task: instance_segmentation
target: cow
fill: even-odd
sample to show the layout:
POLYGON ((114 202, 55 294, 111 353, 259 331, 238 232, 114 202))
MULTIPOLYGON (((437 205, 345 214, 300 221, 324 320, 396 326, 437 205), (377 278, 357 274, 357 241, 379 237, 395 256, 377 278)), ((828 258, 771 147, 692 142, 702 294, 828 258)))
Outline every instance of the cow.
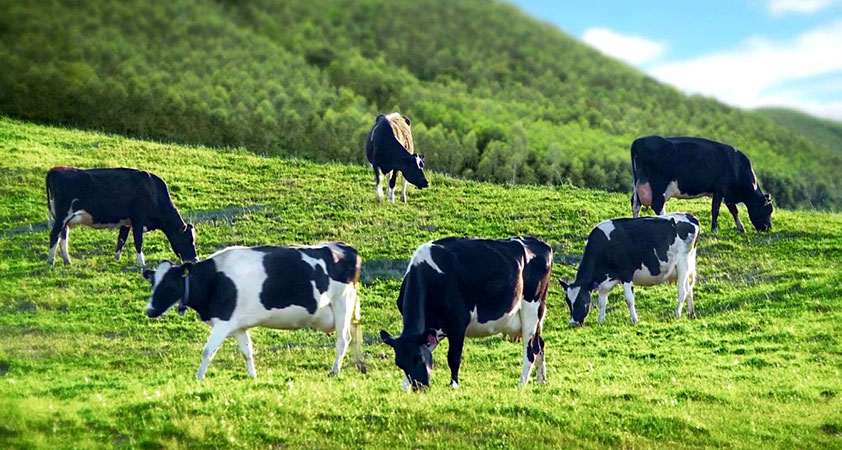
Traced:
POLYGON ((235 337, 245 358, 249 375, 256 378, 249 329, 258 326, 279 329, 293 329, 310 328, 327 333, 336 332, 336 358, 330 376, 338 375, 349 344, 353 339, 357 366, 362 372, 366 370, 361 355, 360 307, 356 289, 362 260, 354 248, 340 241, 312 246, 282 246, 228 247, 200 262, 177 265, 167 261, 161 262, 155 270, 144 271, 143 276, 152 283, 152 294, 145 311, 149 318, 159 317, 179 301, 178 312, 183 315, 188 308, 195 310, 202 321, 212 327, 196 377, 202 380, 217 349, 228 336, 235 337))
POLYGON ((145 266, 145 259, 142 249, 144 232, 161 229, 167 237, 174 252, 183 261, 195 261, 197 257, 195 246, 195 231, 192 225, 186 223, 172 202, 166 183, 154 173, 128 168, 105 168, 84 170, 70 167, 54 167, 46 174, 46 191, 49 213, 50 236, 48 261, 50 265, 54 265, 56 248, 60 244, 63 259, 67 265, 71 263, 68 251, 68 241, 70 228, 76 225, 84 225, 95 228, 120 228, 116 249, 115 258, 119 260, 130 229, 133 233, 138 265, 145 266))
POLYGON ((432 352, 444 337, 449 338, 448 363, 451 373, 451 388, 458 388, 462 349, 466 337, 485 337, 501 333, 514 339, 522 338, 524 347, 523 367, 519 385, 526 384, 535 363, 539 383, 545 383, 544 344, 541 333, 546 311, 546 299, 552 262, 552 248, 534 237, 516 237, 504 240, 449 238, 426 243, 417 248, 407 268, 397 301, 403 320, 402 334, 395 338, 383 329, 380 333, 382 341, 394 349, 396 365, 405 373, 403 388, 424 389, 428 388, 433 363, 432 352))
POLYGON ((638 217, 641 206, 649 206, 659 215, 665 214, 664 204, 670 197, 683 198, 712 197, 712 232, 717 233, 719 209, 723 200, 734 219, 737 229, 742 234, 745 230, 738 216, 737 204, 742 203, 746 205, 751 222, 758 231, 767 231, 771 229, 772 199, 770 194, 764 194, 760 188, 751 163, 745 154, 729 145, 701 138, 649 136, 635 140, 631 147, 631 158, 634 181, 634 188, 631 201, 634 218, 638 217))
POLYGON ((401 116, 398 112, 387 115, 378 115, 368 135, 366 142, 366 157, 374 171, 375 177, 375 191, 378 201, 383 201, 383 194, 381 184, 381 174, 389 176, 388 199, 394 203, 394 191, 398 174, 403 174, 403 189, 401 195, 402 201, 406 203, 407 181, 420 189, 428 187, 429 183, 424 173, 425 156, 414 153, 414 145, 411 133, 411 122, 409 117, 401 116))
POLYGON ((622 284, 632 323, 638 323, 634 300, 634 284, 648 286, 668 282, 676 282, 678 286, 676 317, 680 318, 685 298, 688 306, 688 314, 695 316, 693 289, 696 279, 696 248, 700 233, 699 221, 689 213, 674 213, 661 216, 637 218, 624 218, 602 221, 589 234, 583 256, 574 282, 568 284, 560 280, 571 315, 570 326, 582 325, 590 310, 592 291, 598 291, 599 311, 599 323, 604 322, 609 291, 616 285, 622 284))

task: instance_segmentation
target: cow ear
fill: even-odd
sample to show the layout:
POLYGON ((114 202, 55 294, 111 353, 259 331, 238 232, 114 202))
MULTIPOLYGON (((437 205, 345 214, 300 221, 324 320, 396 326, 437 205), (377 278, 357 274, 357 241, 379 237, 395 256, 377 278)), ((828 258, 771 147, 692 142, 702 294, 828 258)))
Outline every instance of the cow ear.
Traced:
POLYGON ((411 126, 411 121, 409 117, 404 115, 403 118, 408 126, 411 126))
POLYGON ((381 340, 386 344, 394 348, 395 341, 393 337, 387 332, 385 330, 381 330, 380 333, 381 340))
POLYGON ((560 285, 566 292, 569 287, 569 284, 568 284, 564 281, 560 279, 558 281, 560 285))
POLYGON ((144 270, 143 273, 143 277, 147 280, 151 282, 152 282, 154 277, 155 271, 153 270, 144 270))

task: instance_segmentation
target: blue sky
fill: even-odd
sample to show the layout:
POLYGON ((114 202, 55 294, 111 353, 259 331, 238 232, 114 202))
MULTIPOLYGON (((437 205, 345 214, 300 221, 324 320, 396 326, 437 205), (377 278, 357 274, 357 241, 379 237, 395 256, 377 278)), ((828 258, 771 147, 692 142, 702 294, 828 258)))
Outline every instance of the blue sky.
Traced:
POLYGON ((567 1, 511 0, 532 16, 553 24, 596 48, 688 93, 700 93, 739 107, 786 106, 820 116, 842 120, 842 0, 705 0, 567 1))

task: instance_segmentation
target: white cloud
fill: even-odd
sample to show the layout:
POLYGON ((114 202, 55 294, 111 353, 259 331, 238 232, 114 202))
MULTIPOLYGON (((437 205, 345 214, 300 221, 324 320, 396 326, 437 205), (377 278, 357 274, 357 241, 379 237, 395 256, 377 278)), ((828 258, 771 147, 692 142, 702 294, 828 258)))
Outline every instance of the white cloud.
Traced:
POLYGON ((787 88, 787 83, 837 75, 842 79, 842 19, 828 25, 808 31, 787 42, 775 42, 759 37, 750 38, 737 48, 703 55, 692 59, 655 65, 648 72, 661 81, 671 84, 687 92, 713 96, 727 103, 750 108, 760 106, 778 105, 794 107, 827 117, 842 118, 842 105, 838 102, 824 101, 820 96, 812 95, 787 88))
POLYGON ((639 37, 620 34, 608 29, 602 28, 589 28, 583 35, 583 41, 599 50, 603 53, 629 63, 633 65, 637 65, 653 61, 662 55, 666 48, 666 44, 639 37))
POLYGON ((830 6, 833 2, 833 0, 770 0, 768 4, 768 8, 771 13, 776 16, 781 16, 790 13, 811 14, 830 6))

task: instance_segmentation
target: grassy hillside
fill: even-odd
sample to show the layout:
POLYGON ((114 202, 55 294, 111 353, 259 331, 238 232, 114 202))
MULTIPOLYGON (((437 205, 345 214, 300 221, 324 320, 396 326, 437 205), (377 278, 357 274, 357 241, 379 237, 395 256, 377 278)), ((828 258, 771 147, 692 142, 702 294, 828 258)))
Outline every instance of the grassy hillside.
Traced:
MULTIPOLYGON (((418 244, 449 235, 500 237, 528 233, 550 242, 556 250, 554 277, 572 278, 588 230, 603 219, 629 214, 627 196, 570 187, 500 186, 433 175, 431 189, 410 192, 408 204, 377 204, 364 167, 261 158, 247 152, 167 145, 0 119, 0 411, 0 448, 101 447, 155 448, 208 447, 430 448, 645 447, 829 448, 842 446, 842 279, 838 267, 842 252, 842 215, 777 210, 771 233, 738 235, 726 219, 719 236, 703 235, 698 255, 697 320, 673 319, 675 286, 637 289, 639 324, 631 326, 621 293, 612 294, 606 324, 595 324, 595 312, 583 328, 567 329, 568 313, 559 287, 551 286, 545 333, 549 384, 518 389, 522 346, 496 337, 467 342, 460 390, 447 389, 446 347, 438 350, 431 391, 423 394, 403 393, 390 349, 377 341, 377 330, 400 331, 400 317, 394 304, 404 264, 418 244), (254 330, 258 380, 250 380, 235 344, 223 344, 203 382, 193 379, 209 329, 192 312, 150 320, 142 313, 150 290, 131 257, 113 261, 116 232, 74 228, 70 238, 73 266, 47 267, 43 177, 53 165, 141 167, 156 172, 168 181, 176 204, 196 225, 201 256, 231 244, 304 243, 340 239, 358 247, 365 261, 361 291, 368 371, 364 376, 348 364, 339 378, 327 378, 334 352, 332 337, 309 331, 254 330)), ((161 233, 147 234, 145 251, 150 262, 173 257, 161 233)), ((668 210, 686 209, 698 214, 706 231, 710 224, 705 201, 669 202, 668 210)))
POLYGON ((835 174, 842 170, 842 155, 835 154, 762 117, 701 97, 688 97, 584 45, 551 26, 538 21, 501 2, 485 0, 396 2, 383 0, 313 0, 308 2, 183 0, 163 2, 93 0, 73 3, 0 0, 0 113, 42 122, 69 124, 168 141, 247 148, 259 153, 300 157, 320 161, 361 162, 364 137, 376 113, 400 110, 414 119, 418 150, 428 155, 428 166, 444 173, 500 182, 571 184, 617 191, 627 191, 631 183, 628 149, 633 139, 648 134, 697 135, 728 142, 746 151, 756 164, 761 181, 782 206, 842 207, 842 188, 835 174))
POLYGON ((794 110, 782 108, 759 108, 756 112, 771 119, 779 125, 788 129, 794 133, 802 135, 811 141, 817 146, 821 146, 838 154, 842 153, 842 123, 831 120, 822 119, 794 110))

